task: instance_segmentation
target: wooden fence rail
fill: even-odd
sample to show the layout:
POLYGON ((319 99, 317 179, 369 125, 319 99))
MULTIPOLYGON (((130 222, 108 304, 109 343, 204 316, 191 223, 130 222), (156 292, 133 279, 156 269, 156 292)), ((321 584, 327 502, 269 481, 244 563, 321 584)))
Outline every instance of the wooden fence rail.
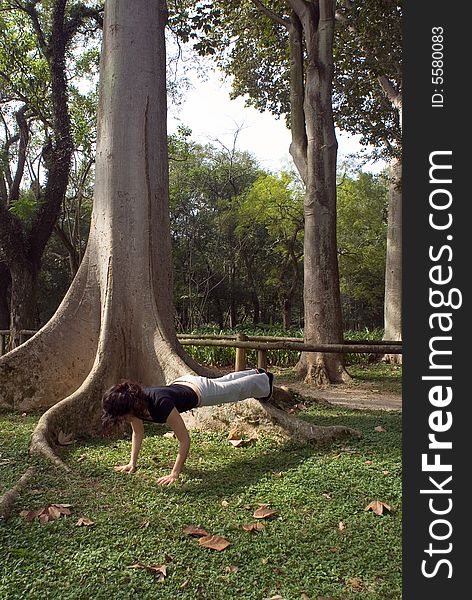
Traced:
MULTIPOLYGON (((272 336, 249 336, 244 334, 228 335, 222 335, 204 334, 200 335, 192 334, 179 334, 178 337, 181 344, 185 346, 205 346, 232 347, 236 348, 235 372, 247 368, 247 350, 257 350, 257 368, 267 368, 267 352, 271 350, 286 350, 302 352, 316 352, 346 354, 351 353, 386 354, 402 354, 402 343, 395 341, 346 341, 341 344, 305 344, 301 338, 287 338, 272 336)), ((0 355, 6 352, 6 337, 10 335, 10 330, 0 330, 0 355)), ((37 331, 31 330, 19 331, 20 339, 33 335, 37 331)))

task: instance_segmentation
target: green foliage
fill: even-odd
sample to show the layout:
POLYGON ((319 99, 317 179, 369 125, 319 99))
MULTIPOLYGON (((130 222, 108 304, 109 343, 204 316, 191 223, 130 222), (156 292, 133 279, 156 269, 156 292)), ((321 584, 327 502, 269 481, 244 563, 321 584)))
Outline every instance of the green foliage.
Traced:
MULTIPOLYGON (((128 461, 130 447, 129 434, 114 441, 92 440, 78 442, 60 451, 72 470, 68 475, 38 461, 36 477, 16 502, 11 519, 0 528, 3 573, 0 583, 0 597, 10 599, 47 597, 56 600, 154 598, 165 600, 205 598, 215 600, 237 599, 258 600, 279 594, 286 599, 299 599, 303 590, 310 599, 322 596, 352 600, 398 600, 401 596, 402 483, 401 414, 323 407, 304 400, 309 409, 302 413, 308 421, 317 425, 344 425, 360 429, 363 439, 339 443, 324 449, 295 444, 280 445, 265 437, 244 448, 235 448, 227 442, 225 434, 192 433, 192 447, 182 479, 169 489, 156 486, 155 479, 168 472, 168 464, 175 457, 176 442, 162 435, 166 428, 148 424, 137 473, 130 475, 114 473, 113 466, 128 461), (18 512, 56 503, 71 503, 72 515, 44 524, 24 520, 18 512), (222 553, 199 547, 197 540, 181 533, 188 525, 200 525, 212 533, 226 537, 232 544, 222 553), (242 524, 253 522, 252 513, 260 503, 267 503, 279 513, 258 535, 243 531, 242 524), (167 565, 168 574, 164 582, 158 584, 152 574, 127 567, 136 563, 167 565), (392 507, 391 513, 380 517, 363 509, 374 499, 380 499, 392 507), (74 524, 81 515, 96 521, 94 527, 78 527, 74 524), (352 589, 351 579, 360 579, 360 589, 352 589), (387 430, 380 434, 373 429, 380 424, 387 430), (237 566, 237 573, 226 570, 229 565, 237 566), (345 530, 338 529, 342 520, 345 530)), ((1 494, 15 483, 28 465, 28 444, 37 416, 0 415, 0 455, 12 463, 0 466, 1 494)))
POLYGON ((9 211, 23 222, 28 229, 33 222, 38 208, 37 200, 34 194, 31 190, 29 190, 22 193, 17 201, 11 203, 9 207, 8 206, 9 211))
POLYGON ((352 174, 347 174, 339 178, 337 189, 338 205, 337 231, 341 290, 346 302, 352 304, 354 310, 356 303, 360 302, 365 312, 371 311, 381 313, 383 308, 386 244, 386 222, 388 183, 385 175, 375 175, 358 170, 352 174))

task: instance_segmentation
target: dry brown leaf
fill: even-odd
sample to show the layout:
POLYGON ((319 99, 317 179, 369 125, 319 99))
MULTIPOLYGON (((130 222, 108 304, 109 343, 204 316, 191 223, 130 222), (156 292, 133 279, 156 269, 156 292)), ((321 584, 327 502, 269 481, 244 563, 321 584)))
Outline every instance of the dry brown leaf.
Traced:
POLYGON ((361 590, 363 587, 362 581, 359 578, 355 577, 354 578, 350 578, 347 582, 351 587, 352 589, 357 590, 361 590))
POLYGON ((78 457, 77 462, 80 462, 86 459, 87 457, 87 455, 86 454, 82 454, 78 457))
POLYGON ((163 437, 168 438, 174 438, 175 436, 174 432, 172 431, 168 432, 167 432, 163 434, 163 437))
POLYGON ((366 465, 370 465, 374 463, 373 462, 372 460, 366 460, 365 463, 366 465))
POLYGON ((382 471, 384 475, 388 475, 390 472, 389 470, 386 470, 382 471))
POLYGON ((333 597, 319 596, 318 595, 317 600, 336 600, 333 597))
POLYGON ((234 573, 238 571, 238 567, 234 565, 230 565, 225 568, 226 573, 227 572, 230 573, 234 573))
POLYGON ((156 575, 158 575, 158 579, 161 583, 163 581, 167 575, 167 569, 166 565, 146 565, 142 563, 137 563, 126 567, 128 568, 143 569, 156 575))
POLYGON ((327 493, 323 493, 322 496, 327 499, 330 500, 332 499, 331 495, 327 493))
POLYGON ((173 560, 173 556, 167 553, 165 553, 164 557, 166 562, 172 562, 173 560))
POLYGON ((342 521, 340 521, 338 525, 338 529, 342 531, 343 530, 347 527, 346 526, 344 522, 342 521))
POLYGON ((328 551, 332 553, 334 553, 338 552, 338 548, 336 547, 330 547, 328 551))
POLYGON ((49 520, 49 514, 47 513, 43 513, 39 515, 39 520, 41 524, 47 523, 49 520))
POLYGON ((70 515, 71 513, 72 512, 68 509, 73 505, 69 504, 59 504, 55 503, 55 504, 50 505, 58 509, 61 514, 66 515, 70 515))
POLYGON ((91 526, 95 525, 95 522, 88 518, 84 517, 80 517, 77 522, 76 525, 77 526, 91 526))
POLYGON ((30 522, 41 515, 43 513, 44 509, 45 508, 43 508, 32 511, 21 511, 20 515, 30 522))
POLYGON ((235 447, 242 447, 245 443, 246 442, 242 439, 238 437, 230 437, 232 438, 228 438, 229 443, 233 445, 235 447))
POLYGON ((265 598, 264 600, 284 600, 284 598, 280 595, 278 594, 269 598, 265 598))
POLYGON ((184 529, 183 528, 183 533, 196 537, 208 536, 209 534, 206 530, 200 527, 196 526, 190 526, 184 529))
POLYGON ((57 440, 58 444, 63 446, 72 444, 75 440, 72 438, 74 437, 73 433, 67 434, 65 434, 62 430, 60 431, 59 431, 57 440))
POLYGON ((258 519, 262 519, 264 518, 268 519, 274 517, 278 515, 278 512, 272 509, 269 509, 267 504, 260 504, 258 509, 253 513, 253 517, 258 519))
POLYGON ((245 531, 254 532, 260 531, 266 527, 263 523, 249 523, 247 524, 243 524, 242 527, 245 531))
POLYGON ((189 579, 185 579, 187 580, 184 580, 182 584, 180 586, 181 589, 183 589, 187 587, 189 583, 189 579))
POLYGON ((365 509, 365 511, 371 511, 378 515, 381 515, 385 513, 383 512, 389 512, 391 511, 391 507, 387 504, 383 502, 378 500, 373 500, 365 509))
POLYGON ((149 520, 145 520, 141 523, 140 528, 141 528, 145 529, 149 527, 150 523, 150 521, 149 520))
POLYGON ((222 500, 221 505, 225 508, 229 506, 229 502, 225 500, 222 500))
POLYGON ((264 558, 262 559, 261 560, 261 564, 266 565, 268 564, 269 560, 269 558, 264 558))
POLYGON ((223 537, 216 535, 207 535, 203 537, 200 537, 199 542, 200 545, 207 548, 216 550, 221 551, 228 547, 231 543, 223 537))
POLYGON ((379 425, 380 426, 377 426, 373 429, 377 432, 386 432, 386 431, 383 427, 379 425))
POLYGON ((54 520, 60 518, 61 514, 61 512, 59 508, 54 506, 55 505, 52 505, 48 507, 49 518, 50 520, 54 520))
POLYGON ((304 592, 301 592, 301 600, 310 600, 309 596, 304 592))

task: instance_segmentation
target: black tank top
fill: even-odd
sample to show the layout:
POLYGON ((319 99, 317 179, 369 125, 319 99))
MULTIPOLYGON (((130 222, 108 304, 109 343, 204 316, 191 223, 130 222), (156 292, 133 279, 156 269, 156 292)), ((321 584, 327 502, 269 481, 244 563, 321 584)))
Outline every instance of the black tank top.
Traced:
POLYGON ((143 388, 149 403, 149 412, 153 422, 161 423, 165 423, 169 415, 175 407, 179 413, 188 411, 196 407, 198 403, 198 397, 195 391, 187 386, 175 384, 166 386, 143 388))

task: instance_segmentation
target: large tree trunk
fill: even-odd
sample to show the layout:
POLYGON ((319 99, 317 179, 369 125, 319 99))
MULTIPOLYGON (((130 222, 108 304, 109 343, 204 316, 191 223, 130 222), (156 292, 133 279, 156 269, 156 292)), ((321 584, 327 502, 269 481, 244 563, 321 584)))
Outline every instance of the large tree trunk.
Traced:
MULTIPOLYGON (((390 166, 390 178, 388 212, 387 243, 385 281, 384 326, 384 339, 391 341, 400 341, 402 337, 402 211, 401 175, 402 169, 400 160, 393 159, 390 166)), ((401 363, 401 354, 397 355, 385 355, 384 360, 391 363, 401 363)))
MULTIPOLYGON (((99 431, 102 393, 121 378, 130 378, 148 385, 166 384, 184 373, 203 371, 184 352, 176 338, 174 322, 170 226, 168 208, 165 60, 165 5, 151 0, 106 0, 101 60, 95 193, 90 235, 86 253, 71 288, 52 320, 29 341, 0 359, 0 403, 22 409, 51 406, 40 419, 32 437, 31 451, 43 453, 57 464, 67 468, 52 450, 59 431, 78 433, 99 431)), ((241 411, 247 416, 251 404, 268 422, 278 421, 282 429, 301 438, 324 440, 355 433, 346 428, 316 428, 296 419, 288 419, 283 411, 253 399, 222 408, 216 407, 200 409, 184 418, 191 427, 216 427, 232 422, 241 411)))
MULTIPOLYGON (((333 45, 335 1, 324 0, 319 3, 319 15, 312 5, 305 3, 305 9, 299 15, 302 25, 307 49, 304 106, 307 148, 306 161, 306 192, 304 205, 305 223, 304 252, 304 312, 305 316, 304 335, 306 343, 342 343, 343 336, 336 235, 336 169, 337 147, 332 109, 333 45)), ((297 368, 305 375, 305 380, 316 384, 341 383, 351 379, 343 367, 343 355, 328 353, 304 353, 297 368)))
POLYGON ((37 328, 37 304, 36 300, 37 282, 37 269, 29 261, 21 261, 20 259, 10 266, 11 285, 10 309, 10 324, 9 328, 11 332, 10 343, 10 350, 20 345, 22 340, 20 333, 21 330, 29 330, 37 328))

